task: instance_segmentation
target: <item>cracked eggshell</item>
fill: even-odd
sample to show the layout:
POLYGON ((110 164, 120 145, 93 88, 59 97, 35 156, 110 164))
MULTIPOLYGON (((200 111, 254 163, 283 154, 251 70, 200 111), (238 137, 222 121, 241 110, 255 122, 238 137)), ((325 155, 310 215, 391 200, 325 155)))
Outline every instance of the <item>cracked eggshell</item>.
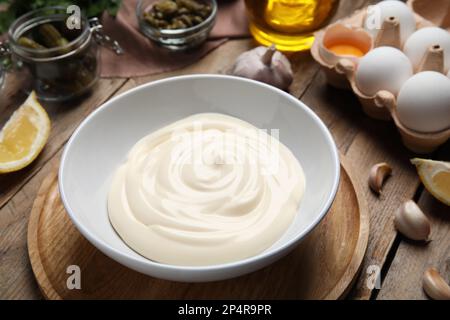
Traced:
POLYGON ((406 42, 403 50, 408 57, 411 61, 415 70, 418 70, 423 59, 428 49, 438 44, 444 51, 444 72, 448 71, 450 67, 450 33, 443 29, 436 27, 427 27, 419 30, 410 36, 406 42))
POLYGON ((357 88, 365 95, 370 97, 376 95, 380 90, 385 90, 397 95, 404 82, 410 78, 413 74, 412 64, 406 55, 398 49, 391 47, 380 47, 371 51, 362 58, 360 59, 358 67, 356 71, 355 79, 357 88))
POLYGON ((359 49, 359 50, 365 54, 373 48, 373 40, 369 33, 364 29, 357 27, 353 27, 340 23, 335 23, 327 28, 324 32, 322 39, 319 46, 319 53, 324 62, 332 66, 336 65, 340 59, 344 58, 349 59, 356 64, 359 62, 360 57, 348 55, 339 55, 329 49, 331 47, 335 45, 349 45, 359 49))
POLYGON ((394 17, 400 22, 400 29, 401 43, 404 44, 411 34, 413 34, 416 29, 416 22, 414 12, 404 3, 398 0, 385 0, 387 1, 382 1, 377 4, 368 7, 366 17, 364 23, 365 28, 373 37, 375 39, 382 27, 384 21, 389 18, 394 17))
POLYGON ((432 71, 427 71, 416 74, 405 83, 399 93, 397 101, 397 113, 399 121, 408 128, 419 132, 430 133, 438 132, 450 128, 450 80, 444 75, 440 73, 432 71))

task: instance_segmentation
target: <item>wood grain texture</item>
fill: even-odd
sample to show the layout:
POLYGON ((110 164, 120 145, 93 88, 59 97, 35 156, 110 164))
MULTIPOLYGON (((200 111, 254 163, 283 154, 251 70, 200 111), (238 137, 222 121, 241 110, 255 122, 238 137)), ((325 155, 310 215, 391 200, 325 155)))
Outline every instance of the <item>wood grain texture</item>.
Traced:
POLYGON ((28 229, 28 250, 34 273, 44 295, 50 299, 89 299, 110 298, 133 299, 170 299, 177 298, 195 299, 199 298, 216 299, 297 299, 335 299, 344 295, 357 274, 365 252, 369 233, 368 214, 364 198, 356 196, 361 192, 361 184, 354 177, 350 178, 349 164, 343 164, 342 178, 337 196, 330 212, 317 229, 312 232, 304 242, 289 255, 273 265, 255 273, 232 280, 201 284, 178 283, 154 279, 127 269, 104 255, 83 238, 71 222, 60 200, 57 182, 57 170, 53 170, 43 182, 33 206, 28 229), (67 277, 66 268, 70 265, 78 265, 81 270, 81 290, 68 290, 66 285, 67 277))
MULTIPOLYGON (((436 200, 427 191, 423 191, 417 203, 432 222, 431 242, 427 244, 410 241, 399 235, 400 243, 377 298, 381 300, 392 299, 412 299, 417 300, 428 299, 422 288, 422 281, 425 270, 429 267, 434 267, 440 271, 442 276, 450 283, 450 207, 443 204, 436 200)), ((436 158, 446 161, 450 161, 450 145, 448 144, 437 153, 436 158)))
MULTIPOLYGON (((0 175, 0 208, 25 184, 29 181, 30 177, 37 173, 40 169, 66 142, 74 130, 85 117, 97 107, 108 99, 125 81, 124 79, 101 79, 93 89, 93 93, 83 97, 83 100, 78 99, 67 103, 43 103, 52 123, 50 135, 47 143, 41 154, 31 165, 20 171, 7 174, 0 175)), ((6 122, 14 111, 27 97, 18 89, 18 85, 9 75, 6 90, 6 95, 2 95, 0 99, 2 108, 0 115, 0 124, 6 122)))
POLYGON ((420 198, 419 205, 429 218, 432 223, 431 243, 426 244, 410 241, 402 237, 400 245, 379 293, 377 299, 381 300, 402 299, 408 299, 417 300, 428 299, 422 288, 423 275, 426 269, 430 267, 436 267, 448 282, 450 281, 450 208, 434 199, 428 192, 424 192, 420 198))
MULTIPOLYGON (((374 293, 366 287, 366 270, 369 265, 381 266, 387 275, 379 297, 388 297, 388 291, 401 287, 403 291, 395 291, 390 297, 401 297, 408 290, 417 290, 417 287, 402 287, 412 274, 400 268, 404 264, 423 264, 424 259, 430 259, 431 263, 444 268, 441 264, 447 254, 443 245, 421 254, 416 253, 417 248, 409 248, 410 243, 402 241, 397 251, 398 238, 392 225, 392 213, 405 199, 418 198, 419 181, 408 160, 411 155, 403 146, 393 124, 372 120, 362 113, 360 104, 351 92, 333 89, 327 85, 324 75, 308 54, 296 54, 289 56, 295 72, 291 93, 305 102, 320 116, 329 127, 341 152, 347 155, 354 167, 355 174, 363 182, 363 193, 367 200, 370 214, 371 230, 369 245, 361 274, 350 294, 350 298, 359 299, 369 299, 374 293), (394 166, 394 176, 389 179, 381 197, 377 197, 370 192, 365 183, 371 166, 379 161, 386 161, 394 166), (400 266, 391 273, 389 269, 391 257, 395 257, 391 267, 400 266)), ((58 158, 58 152, 40 156, 36 163, 23 171, 8 177, 0 177, 0 298, 37 298, 41 297, 28 260, 26 248, 26 227, 32 204, 40 184, 58 158)), ((59 117, 52 118, 53 124, 58 126, 63 139, 52 140, 51 150, 60 150, 67 138, 81 118, 99 105, 120 88, 119 93, 142 83, 180 74, 205 73, 223 73, 229 66, 237 55, 255 44, 250 40, 246 39, 227 42, 193 65, 177 71, 149 77, 130 79, 122 86, 124 80, 105 79, 88 99, 76 103, 66 117, 62 104, 59 117), (58 123, 60 119, 65 119, 60 126, 58 123)), ((23 98, 13 89, 0 96, 0 125, 8 117, 23 98)), ((350 1, 342 0, 338 16, 343 17, 366 5, 378 1, 354 0, 350 1)), ((437 219, 435 230, 440 230, 445 221, 437 219)))
MULTIPOLYGON (((94 92, 80 101, 74 101, 69 104, 44 104, 52 122, 52 131, 47 144, 40 156, 28 167, 16 173, 0 175, 0 298, 15 299, 37 299, 42 298, 30 267, 27 251, 26 240, 26 233, 29 214, 36 194, 42 180, 57 160, 64 145, 78 124, 92 111, 112 95, 126 81, 122 79, 101 79, 97 85, 94 92)), ((5 92, 10 95, 0 95, 1 109, 0 119, 4 122, 9 118, 13 111, 24 99, 24 95, 10 88, 15 86, 14 82, 9 82, 5 92), (4 101, 10 103, 5 105, 4 101)))
POLYGON ((33 200, 41 183, 58 161, 61 152, 59 152, 48 162, 15 194, 13 198, 4 205, 0 210, 0 299, 43 299, 34 277, 28 257, 27 246, 27 223, 32 206, 33 200))
MULTIPOLYGON (((43 152, 34 163, 22 171, 12 174, 0 175, 0 299, 37 299, 42 298, 32 272, 27 253, 26 234, 28 220, 33 202, 42 181, 54 164, 58 162, 61 151, 65 143, 74 130, 85 117, 107 99, 114 95, 121 93, 143 82, 149 81, 164 77, 164 73, 148 79, 131 80, 119 79, 101 79, 92 94, 79 101, 73 101, 68 107, 64 104, 44 105, 49 113, 52 123, 52 132, 48 143, 43 152), (50 149, 57 152, 49 152, 50 149)), ((209 55, 192 66, 179 70, 180 74, 200 72, 205 73, 220 73, 222 66, 229 65, 234 57, 231 53, 238 47, 241 51, 245 51, 245 42, 249 47, 253 42, 247 40, 243 41, 230 42, 214 51, 214 55, 209 55)), ((0 96, 0 120, 5 121, 26 96, 16 89, 18 84, 10 78, 4 92, 6 94, 0 96)))
POLYGON ((371 167, 377 163, 388 162, 393 169, 393 174, 387 181, 380 196, 375 195, 369 188, 366 182, 365 194, 371 214, 371 223, 375 226, 372 230, 369 242, 368 254, 363 266, 364 272, 356 286, 356 296, 369 298, 373 291, 367 288, 365 270, 372 266, 376 266, 382 269, 390 252, 396 236, 396 232, 393 226, 393 213, 401 203, 414 197, 420 184, 416 173, 409 160, 414 155, 406 150, 391 123, 379 122, 376 129, 377 121, 373 123, 368 123, 365 130, 358 133, 348 151, 347 155, 355 164, 362 178, 368 181, 368 177, 371 167))
POLYGON ((390 122, 379 121, 371 119, 364 114, 356 97, 349 91, 339 90, 329 86, 323 72, 319 72, 301 99, 318 114, 330 130, 341 152, 347 156, 354 166, 356 174, 364 183, 364 195, 368 202, 372 226, 366 260, 363 267, 363 271, 351 296, 356 299, 369 299, 373 291, 367 288, 365 271, 370 266, 374 265, 382 268, 395 238, 396 233, 392 226, 392 212, 401 202, 414 196, 419 185, 419 181, 416 174, 408 161, 414 155, 404 147, 394 125, 390 122), (373 194, 367 186, 367 181, 370 169, 375 164, 381 162, 388 162, 394 169, 393 177, 388 180, 380 197, 373 194))

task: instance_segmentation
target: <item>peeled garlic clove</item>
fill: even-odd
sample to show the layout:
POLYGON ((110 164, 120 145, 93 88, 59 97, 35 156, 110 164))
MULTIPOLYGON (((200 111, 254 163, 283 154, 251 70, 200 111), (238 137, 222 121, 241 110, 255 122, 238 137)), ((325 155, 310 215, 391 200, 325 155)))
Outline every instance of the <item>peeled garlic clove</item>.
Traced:
POLYGON ((405 236, 412 240, 421 241, 428 241, 431 231, 431 225, 429 220, 415 202, 411 200, 409 200, 402 205, 395 213, 394 222, 396 229, 405 236))
POLYGON ((392 173, 392 168, 386 163, 380 163, 373 166, 370 171, 369 180, 369 186, 375 193, 380 194, 381 192, 382 187, 385 181, 392 173))
POLYGON ((425 271, 423 281, 423 288, 427 295, 431 298, 435 300, 450 300, 450 285, 446 282, 435 268, 430 268, 425 271))
POLYGON ((277 87, 283 90, 287 90, 293 81, 293 72, 289 60, 272 45, 269 48, 261 46, 246 52, 245 52, 238 57, 232 69, 231 74, 234 75, 260 81, 277 87))

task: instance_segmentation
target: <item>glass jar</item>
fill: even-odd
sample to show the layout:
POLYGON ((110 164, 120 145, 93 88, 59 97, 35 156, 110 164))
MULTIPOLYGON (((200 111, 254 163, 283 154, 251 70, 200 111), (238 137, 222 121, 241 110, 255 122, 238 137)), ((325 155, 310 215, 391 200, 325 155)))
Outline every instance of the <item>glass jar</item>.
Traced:
POLYGON ((52 7, 32 11, 20 17, 10 26, 7 43, 0 44, 0 53, 9 60, 8 72, 13 72, 20 82, 23 89, 28 93, 34 90, 39 98, 46 101, 61 101, 76 97, 85 93, 91 89, 98 80, 100 68, 99 63, 99 51, 98 44, 107 44, 119 54, 121 53, 120 46, 102 33, 102 27, 96 18, 89 20, 82 14, 77 21, 71 21, 79 24, 73 28, 68 27, 68 18, 74 19, 73 15, 69 15, 64 7, 52 7))
POLYGON ((146 21, 145 17, 145 13, 149 11, 158 0, 140 0, 137 5, 136 13, 140 29, 143 34, 160 46, 173 51, 181 51, 191 49, 199 46, 206 41, 215 23, 218 8, 216 0, 202 0, 202 3, 211 7, 211 13, 199 24, 189 27, 177 29, 159 28, 153 26, 146 21))
POLYGON ((285 51, 302 51, 310 49, 314 41, 314 37, 313 33, 325 25, 336 9, 338 5, 339 0, 245 0, 246 6, 250 21, 250 31, 256 40, 260 43, 267 46, 275 44, 278 50, 285 51))

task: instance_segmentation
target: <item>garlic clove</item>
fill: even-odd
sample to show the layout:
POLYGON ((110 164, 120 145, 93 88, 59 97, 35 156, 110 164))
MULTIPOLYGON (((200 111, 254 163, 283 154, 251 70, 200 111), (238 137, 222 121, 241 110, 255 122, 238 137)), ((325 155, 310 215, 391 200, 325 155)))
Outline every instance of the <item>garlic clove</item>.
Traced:
POLYGON ((423 288, 426 294, 431 298, 435 300, 450 300, 450 285, 446 282, 435 268, 430 268, 425 271, 423 279, 423 288))
POLYGON ((289 60, 272 45, 271 47, 265 47, 261 46, 246 52, 245 52, 238 57, 231 71, 232 75, 243 77, 263 82, 279 88, 283 90, 287 90, 293 81, 293 72, 289 60))
POLYGON ((397 230, 409 239, 419 241, 429 241, 429 237, 431 232, 431 224, 429 220, 415 202, 411 200, 409 200, 402 205, 395 213, 394 220, 394 224, 397 230))
POLYGON ((270 67, 272 62, 273 57, 276 52, 276 48, 275 45, 270 45, 272 46, 268 47, 267 51, 262 55, 261 60, 266 66, 270 67))
POLYGON ((370 171, 369 180, 369 186, 375 193, 380 194, 382 189, 382 187, 385 181, 392 173, 392 168, 386 163, 380 163, 373 166, 370 171))

